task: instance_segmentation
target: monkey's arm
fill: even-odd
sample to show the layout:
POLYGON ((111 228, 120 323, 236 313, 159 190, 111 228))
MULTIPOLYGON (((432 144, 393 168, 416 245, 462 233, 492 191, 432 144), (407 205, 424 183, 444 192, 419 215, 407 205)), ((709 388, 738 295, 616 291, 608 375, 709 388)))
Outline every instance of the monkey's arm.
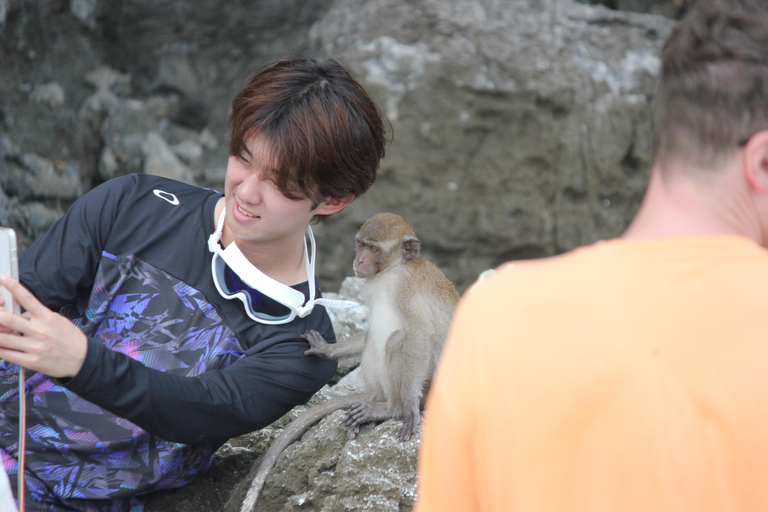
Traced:
POLYGON ((310 344, 311 348, 306 351, 304 355, 315 355, 331 359, 338 359, 342 357, 357 355, 361 354, 365 346, 366 336, 366 332, 360 332, 351 337, 333 344, 327 343, 319 332, 311 330, 301 335, 310 344))

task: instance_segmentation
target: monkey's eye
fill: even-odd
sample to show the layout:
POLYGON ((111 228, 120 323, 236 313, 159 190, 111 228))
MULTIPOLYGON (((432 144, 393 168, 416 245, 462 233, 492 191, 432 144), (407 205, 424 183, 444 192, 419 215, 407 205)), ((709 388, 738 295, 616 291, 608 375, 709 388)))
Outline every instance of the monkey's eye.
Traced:
POLYGON ((379 250, 379 248, 375 246, 370 246, 369 249, 373 254, 376 254, 379 250))

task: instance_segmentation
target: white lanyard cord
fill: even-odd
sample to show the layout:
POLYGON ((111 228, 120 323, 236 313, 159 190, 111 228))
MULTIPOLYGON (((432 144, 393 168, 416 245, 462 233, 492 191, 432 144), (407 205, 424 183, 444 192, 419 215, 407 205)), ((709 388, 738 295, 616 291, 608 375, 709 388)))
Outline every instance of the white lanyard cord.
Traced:
MULTIPOLYGON (((315 265, 316 245, 313 232, 310 226, 307 226, 307 233, 304 240, 305 246, 304 252, 306 271, 308 279, 310 297, 306 304, 297 308, 297 313, 300 318, 306 317, 312 310, 315 305, 320 305, 328 308, 339 309, 346 309, 360 306, 357 302, 345 300, 336 300, 321 298, 315 298, 315 276, 314 269, 315 265), (306 239, 309 238, 309 247, 306 239)), ((217 246, 222 235, 226 211, 226 209, 223 209, 217 221, 216 230, 209 238, 208 245, 211 252, 216 253, 217 246)))
POLYGON ((356 302, 345 300, 336 300, 321 298, 315 298, 315 275, 314 271, 315 267, 316 244, 311 226, 307 226, 307 236, 305 239, 305 258, 310 295, 310 298, 305 305, 298 308, 298 317, 303 318, 309 314, 315 305, 320 305, 327 308, 342 309, 354 308, 360 306, 356 302), (310 240, 311 253, 307 246, 307 237, 310 240))
POLYGON ((24 512, 25 504, 25 470, 26 448, 26 397, 24 368, 19 365, 19 435, 17 486, 18 504, 19 512, 24 512))

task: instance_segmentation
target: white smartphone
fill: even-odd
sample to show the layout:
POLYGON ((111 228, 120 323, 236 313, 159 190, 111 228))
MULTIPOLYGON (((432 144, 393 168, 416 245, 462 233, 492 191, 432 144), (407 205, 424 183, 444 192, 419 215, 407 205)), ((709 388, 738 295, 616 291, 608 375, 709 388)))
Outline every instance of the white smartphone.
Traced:
MULTIPOLYGON (((18 280, 18 265, 16 236, 15 231, 11 228, 0 227, 0 275, 6 275, 18 280)), ((4 287, 0 287, 0 293, 5 300, 3 307, 14 312, 16 314, 20 314, 20 308, 8 290, 4 287)))
MULTIPOLYGON (((16 280, 19 278, 16 233, 12 228, 0 227, 0 275, 6 275, 16 280)), ((19 462, 20 467, 25 467, 26 441, 26 398, 25 377, 23 367, 19 366, 19 449, 20 453, 19 462)), ((4 305, 0 307, 11 310, 16 314, 20 314, 20 307, 8 290, 0 285, 0 293, 4 299, 4 305)), ((19 501, 19 510, 24 511, 25 478, 18 478, 17 483, 17 496, 21 497, 19 501)))

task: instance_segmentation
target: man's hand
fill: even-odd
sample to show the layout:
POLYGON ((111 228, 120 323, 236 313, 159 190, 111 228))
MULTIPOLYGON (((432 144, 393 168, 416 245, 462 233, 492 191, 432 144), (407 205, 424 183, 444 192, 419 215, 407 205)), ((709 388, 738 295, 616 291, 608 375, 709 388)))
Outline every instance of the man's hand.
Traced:
POLYGON ((87 351, 87 339, 83 332, 66 318, 48 309, 18 282, 6 276, 0 276, 0 285, 9 290, 19 304, 26 310, 24 314, 19 316, 0 308, 0 357, 8 361, 53 377, 61 378, 74 377, 83 365, 87 351))

